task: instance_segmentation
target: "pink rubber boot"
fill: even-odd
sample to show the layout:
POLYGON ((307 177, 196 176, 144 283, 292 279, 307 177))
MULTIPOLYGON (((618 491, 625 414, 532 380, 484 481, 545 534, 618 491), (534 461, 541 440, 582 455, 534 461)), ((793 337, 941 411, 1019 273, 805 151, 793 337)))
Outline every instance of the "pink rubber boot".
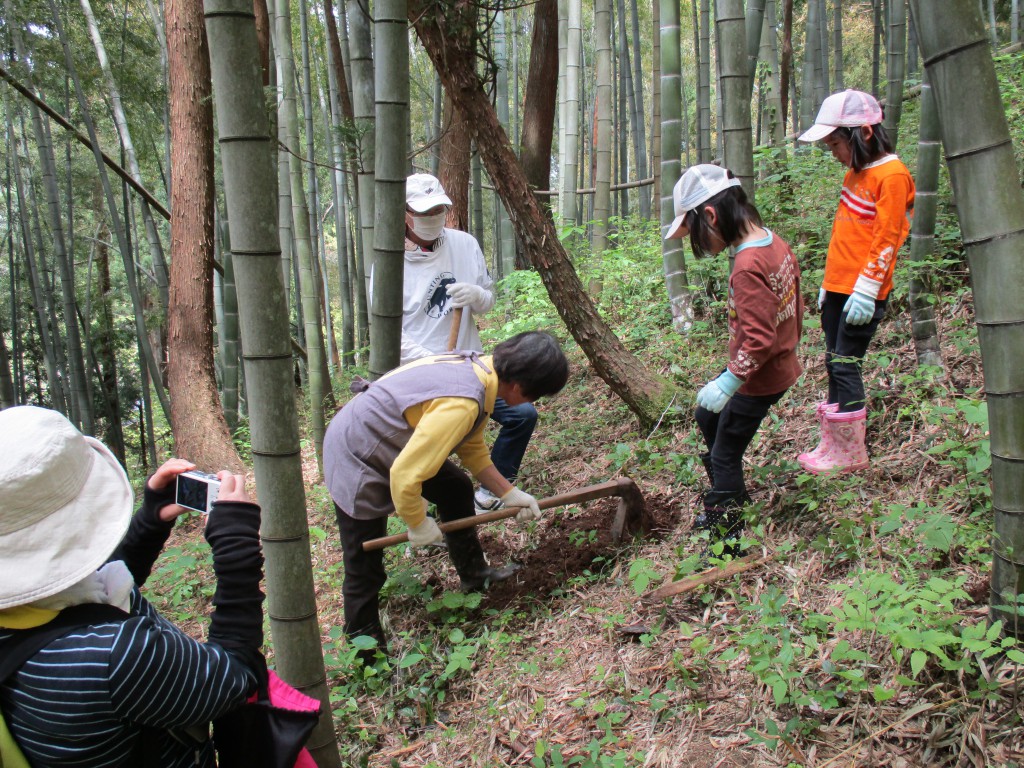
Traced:
POLYGON ((826 412, 824 416, 823 429, 829 433, 831 444, 827 452, 815 460, 801 461, 801 467, 814 474, 847 472, 866 468, 869 462, 865 445, 866 417, 866 408, 851 412, 826 412))
POLYGON ((811 451, 803 453, 798 456, 798 461, 804 469, 808 469, 808 462, 812 463, 816 462, 829 451, 832 442, 831 433, 825 426, 825 414, 829 412, 838 412, 838 403, 821 402, 816 408, 816 415, 818 420, 819 426, 820 437, 818 445, 811 451))

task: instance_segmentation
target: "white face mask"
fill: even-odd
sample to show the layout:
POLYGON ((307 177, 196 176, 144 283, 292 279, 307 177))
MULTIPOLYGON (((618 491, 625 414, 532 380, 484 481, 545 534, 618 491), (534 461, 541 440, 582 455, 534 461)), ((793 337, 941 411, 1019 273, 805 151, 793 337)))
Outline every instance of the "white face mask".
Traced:
POLYGON ((426 216, 413 215, 410 217, 411 221, 411 230, 417 237, 426 242, 432 242, 438 239, 442 234, 446 219, 446 211, 437 214, 426 216))

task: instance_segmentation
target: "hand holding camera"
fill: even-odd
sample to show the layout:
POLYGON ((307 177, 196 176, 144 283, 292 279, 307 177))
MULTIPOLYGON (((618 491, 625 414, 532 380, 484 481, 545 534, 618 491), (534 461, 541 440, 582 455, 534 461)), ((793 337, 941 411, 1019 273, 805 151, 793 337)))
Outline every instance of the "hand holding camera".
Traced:
POLYGON ((197 471, 195 464, 183 459, 172 458, 159 467, 146 483, 151 491, 162 491, 175 483, 174 496, 175 502, 164 506, 160 509, 159 516, 165 522, 172 521, 189 509, 208 514, 216 500, 251 502, 246 490, 243 475, 224 470, 214 475, 197 471))
POLYGON ((206 514, 210 513, 213 503, 218 499, 221 483, 217 476, 193 470, 181 473, 177 476, 175 501, 179 506, 206 514))

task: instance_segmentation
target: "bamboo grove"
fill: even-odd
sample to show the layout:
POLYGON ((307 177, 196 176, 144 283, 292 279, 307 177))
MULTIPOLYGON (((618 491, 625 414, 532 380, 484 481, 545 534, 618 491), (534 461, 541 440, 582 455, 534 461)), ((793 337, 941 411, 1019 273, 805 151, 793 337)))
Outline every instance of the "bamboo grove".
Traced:
MULTIPOLYGON (((599 260, 619 219, 658 217, 663 228, 673 219, 671 190, 682 169, 696 162, 718 162, 734 170, 750 195, 786 155, 828 94, 852 85, 884 98, 889 131, 895 138, 904 98, 922 99, 921 133, 899 140, 919 143, 918 200, 909 259, 927 262, 934 237, 934 196, 942 152, 951 177, 972 278, 992 429, 994 534, 993 615, 1009 618, 1005 606, 1024 591, 1024 374, 1013 351, 1023 348, 1020 259, 1024 206, 1019 180, 997 172, 1015 162, 991 61, 994 50, 1020 43, 1019 2, 860 0, 653 0, 538 0, 533 4, 422 0, 206 0, 205 5, 174 0, 4 0, 0 60, 4 198, 0 213, 0 407, 28 403, 51 406, 108 444, 129 468, 144 474, 168 444, 200 465, 242 467, 233 439, 248 436, 265 523, 271 623, 281 669, 326 700, 309 561, 299 442, 307 438, 320 450, 340 371, 358 365, 378 377, 399 362, 404 178, 414 170, 438 174, 456 202, 452 223, 477 235, 498 279, 524 268, 538 271, 563 321, 596 371, 644 425, 658 422, 678 392, 615 337, 595 305, 603 286, 581 282, 564 241, 584 245, 599 260)), ((662 245, 666 293, 675 331, 686 333, 694 319, 686 256, 677 239, 662 245)), ((914 342, 921 362, 941 366, 926 282, 911 285, 914 342)), ((321 729, 314 745, 319 765, 332 765, 333 734, 321 729)))

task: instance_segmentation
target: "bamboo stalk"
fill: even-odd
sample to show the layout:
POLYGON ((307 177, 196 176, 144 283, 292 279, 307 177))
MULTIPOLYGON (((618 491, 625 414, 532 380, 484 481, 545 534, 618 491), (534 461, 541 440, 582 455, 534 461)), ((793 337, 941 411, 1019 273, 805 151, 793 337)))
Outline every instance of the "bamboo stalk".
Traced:
POLYGON ((708 585, 726 579, 757 567, 766 563, 773 559, 774 555, 759 558, 755 555, 751 555, 744 558, 734 560, 722 567, 717 567, 709 569, 682 580, 667 584, 643 596, 641 600, 648 601, 672 597, 693 591, 702 586, 708 585))
MULTIPOLYGON (((35 104, 52 119, 69 132, 82 144, 91 150, 93 146, 89 138, 77 130, 61 115, 17 81, 4 67, 0 64, 0 78, 6 81, 17 91, 35 104)), ((170 213, 147 189, 140 184, 123 168, 107 155, 100 151, 103 162, 130 186, 138 192, 146 201, 166 219, 170 219, 170 213)))

